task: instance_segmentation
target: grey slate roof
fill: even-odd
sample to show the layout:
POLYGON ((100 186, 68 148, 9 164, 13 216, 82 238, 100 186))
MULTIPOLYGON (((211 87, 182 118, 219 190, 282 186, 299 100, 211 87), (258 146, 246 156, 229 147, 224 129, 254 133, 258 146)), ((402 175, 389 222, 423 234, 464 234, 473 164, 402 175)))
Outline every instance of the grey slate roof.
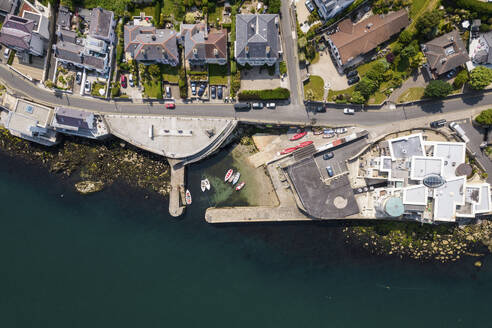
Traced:
POLYGON ((278 15, 272 14, 260 14, 256 15, 248 14, 240 14, 236 16, 236 58, 264 58, 268 57, 273 58, 278 58, 280 48, 279 29, 277 23, 278 19, 278 15), (267 47, 268 45, 271 53, 267 54, 267 47))
POLYGON ((466 63, 469 59, 468 53, 457 29, 452 32, 445 34, 426 43, 422 47, 428 63, 432 71, 439 75, 440 75, 466 63))
POLYGON ((144 60, 148 61, 168 59, 179 62, 176 35, 178 34, 174 31, 169 29, 156 29, 155 27, 147 26, 136 26, 127 24, 124 28, 124 43, 126 52, 130 52, 133 58, 137 60, 144 60))
POLYGON ((45 16, 41 15, 41 14, 29 11, 23 11, 22 16, 24 18, 32 20, 35 22, 33 31, 34 30, 36 32, 41 36, 46 39, 49 39, 50 35, 49 34, 49 19, 45 16))
POLYGON ((94 114, 92 113, 79 110, 71 108, 57 107, 55 116, 57 123, 70 126, 87 129, 92 129, 93 127, 94 114))
POLYGON ((181 38, 184 39, 185 59, 197 59, 204 60, 210 58, 227 58, 227 33, 223 30, 211 30, 209 33, 205 24, 201 23, 199 24, 181 24, 180 31, 181 38), (216 56, 214 52, 215 48, 218 51, 216 56), (195 48, 196 50, 196 54, 192 53, 195 48))
POLYGON ((110 34, 111 25, 113 20, 114 15, 112 11, 110 11, 100 8, 94 8, 91 12, 90 20, 89 35, 96 38, 101 38, 105 39, 109 38, 110 34))
POLYGON ((32 33, 34 26, 34 21, 17 16, 12 15, 8 14, 6 18, 0 31, 0 43, 8 47, 29 50, 32 33))
POLYGON ((72 15, 70 11, 67 7, 61 6, 60 6, 57 17, 57 23, 56 21, 57 26, 59 26, 64 29, 70 29, 71 25, 71 19, 72 15))
POLYGON ((13 0, 0 0, 0 11, 7 13, 11 13, 10 12, 15 1, 13 0))
POLYGON ((104 69, 105 62, 104 59, 105 58, 88 55, 84 53, 84 47, 80 45, 74 43, 59 41, 56 45, 55 50, 55 54, 56 58, 57 58, 75 63, 86 65, 100 70, 104 69))

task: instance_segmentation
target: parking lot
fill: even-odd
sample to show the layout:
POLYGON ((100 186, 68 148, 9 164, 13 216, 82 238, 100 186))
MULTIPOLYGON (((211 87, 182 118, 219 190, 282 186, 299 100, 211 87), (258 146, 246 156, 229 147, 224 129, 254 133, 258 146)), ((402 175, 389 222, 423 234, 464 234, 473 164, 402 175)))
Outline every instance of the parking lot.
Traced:
POLYGON ((320 56, 319 61, 309 66, 309 73, 312 75, 317 75, 323 78, 326 87, 335 91, 343 90, 349 87, 346 76, 339 73, 336 66, 331 57, 328 50, 324 50, 326 51, 320 52, 320 56))

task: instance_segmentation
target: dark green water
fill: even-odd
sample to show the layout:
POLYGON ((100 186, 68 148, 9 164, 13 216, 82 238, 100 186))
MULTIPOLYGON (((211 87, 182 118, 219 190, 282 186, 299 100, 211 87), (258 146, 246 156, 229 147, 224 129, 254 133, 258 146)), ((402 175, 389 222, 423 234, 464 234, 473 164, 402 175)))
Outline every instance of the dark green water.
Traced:
MULTIPOLYGON (((212 226, 204 223, 203 216, 206 200, 197 201, 180 221, 167 216, 167 203, 152 196, 146 200, 143 193, 118 184, 103 192, 86 198, 74 193, 70 183, 49 175, 46 171, 0 156, 0 197, 2 201, 0 225, 0 327, 287 327, 490 327, 489 302, 492 291, 492 271, 487 258, 482 270, 476 270, 470 261, 451 265, 425 264, 371 256, 343 243, 337 228, 324 224, 293 224, 212 226)), ((191 169, 189 179, 197 179, 204 169, 213 170, 221 158, 217 157, 191 169)))

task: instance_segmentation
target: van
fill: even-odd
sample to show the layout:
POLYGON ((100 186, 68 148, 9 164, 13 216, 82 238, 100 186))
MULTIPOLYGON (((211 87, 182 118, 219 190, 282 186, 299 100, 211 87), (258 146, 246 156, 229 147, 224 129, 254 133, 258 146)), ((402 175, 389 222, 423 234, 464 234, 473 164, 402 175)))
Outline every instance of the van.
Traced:
POLYGON ((466 143, 470 142, 469 141, 468 137, 466 136, 465 132, 458 123, 454 122, 451 122, 449 125, 450 128, 457 133, 460 138, 466 143))
POLYGON ((234 104, 234 109, 237 111, 249 111, 251 109, 251 105, 248 103, 238 103, 234 104))

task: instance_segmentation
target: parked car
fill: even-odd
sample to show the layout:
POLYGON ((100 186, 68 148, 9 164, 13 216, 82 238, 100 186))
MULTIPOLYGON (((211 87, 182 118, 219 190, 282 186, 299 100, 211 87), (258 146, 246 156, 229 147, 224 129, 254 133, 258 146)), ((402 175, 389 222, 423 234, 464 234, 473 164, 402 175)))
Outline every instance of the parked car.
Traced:
POLYGON ((76 83, 80 85, 82 80, 82 72, 78 71, 76 74, 76 83))
POLYGON ((8 48, 7 47, 4 51, 4 58, 7 59, 9 58, 10 53, 10 49, 8 48))
POLYGON ((128 87, 127 86, 127 80, 125 75, 121 75, 120 82, 121 82, 121 86, 124 88, 128 87))
POLYGON ((237 111, 249 111, 251 108, 251 104, 247 103, 238 103, 234 104, 234 109, 237 111))
POLYGON ((334 153, 332 152, 327 152, 329 153, 325 153, 323 156, 323 159, 326 160, 328 160, 334 157, 334 153))
POLYGON ((444 119, 440 119, 442 120, 437 120, 430 123, 430 126, 433 128, 437 128, 444 127, 446 124, 446 120, 444 119))
POLYGON ((91 83, 87 80, 86 79, 84 90, 85 93, 90 93, 91 89, 91 83))
POLYGON ((273 102, 269 103, 267 103, 266 106, 268 109, 274 109, 276 108, 276 104, 273 102))
POLYGON ((195 82, 192 82, 191 85, 191 91, 193 96, 197 95, 196 94, 196 86, 195 82))
POLYGON ((339 128, 336 128, 335 131, 334 129, 335 133, 339 134, 343 134, 347 132, 347 129, 343 127, 339 128))
POLYGON ((171 90, 169 86, 166 86, 165 90, 166 94, 166 98, 170 98, 172 97, 171 92, 171 90))
POLYGON ((305 4, 307 8, 310 12, 314 11, 315 8, 314 7, 313 3, 309 0, 307 0, 305 3, 305 4))
POLYGON ((211 86, 211 98, 214 99, 216 98, 216 88, 215 86, 211 86))
POLYGON ((457 133, 464 142, 467 143, 469 142, 469 138, 467 137, 465 132, 457 122, 451 122, 449 125, 450 128, 457 133))
POLYGON ((223 90, 222 86, 218 86, 217 91, 217 95, 218 99, 222 99, 223 95, 223 90))
POLYGON ((200 97, 204 94, 206 86, 204 85, 206 84, 201 84, 199 89, 198 92, 198 96, 200 97))
POLYGON ((348 77, 346 78, 351 78, 356 76, 358 75, 358 71, 357 70, 354 70, 347 72, 346 76, 348 77))
POLYGON ((173 102, 166 102, 165 104, 165 108, 168 109, 175 109, 175 103, 173 102))
POLYGON ((360 80, 359 76, 355 76, 355 77, 348 79, 348 85, 351 85, 356 83, 360 80))
POLYGON ((329 177, 331 177, 335 174, 334 173, 331 166, 327 166, 326 168, 327 174, 328 172, 329 177))
POLYGON ((134 87, 135 86, 133 78, 133 75, 131 74, 129 74, 129 76, 128 80, 131 87, 134 87))
POLYGON ((344 111, 343 109, 344 114, 350 115, 354 115, 355 114, 355 110, 351 108, 344 108, 344 111))
POLYGON ((252 106, 253 109, 263 109, 264 106, 263 103, 253 103, 252 106))
POLYGON ((451 78, 456 74, 456 70, 454 69, 453 69, 449 71, 446 76, 447 78, 451 78))

